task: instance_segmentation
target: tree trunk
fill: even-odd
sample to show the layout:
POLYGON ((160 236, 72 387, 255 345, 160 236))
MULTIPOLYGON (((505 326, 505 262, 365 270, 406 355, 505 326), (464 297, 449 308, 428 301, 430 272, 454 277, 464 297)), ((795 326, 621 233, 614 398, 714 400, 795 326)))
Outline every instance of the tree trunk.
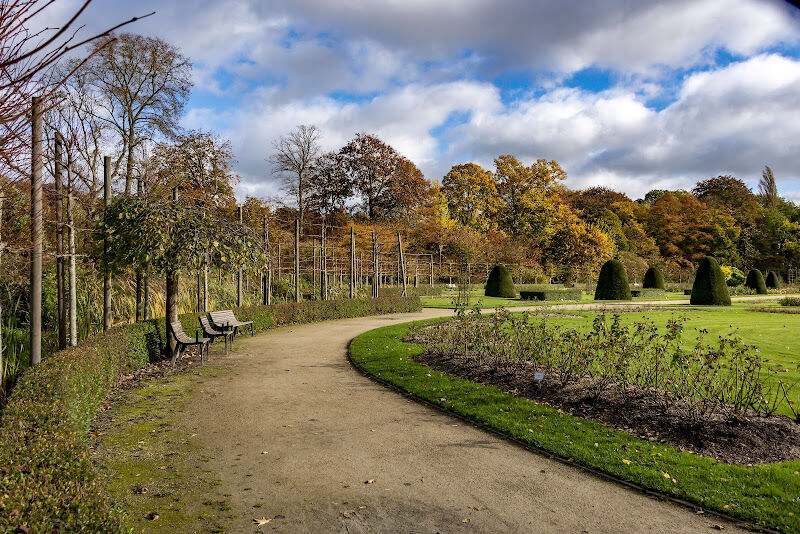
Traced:
POLYGON ((78 341, 77 336, 77 299, 76 276, 76 252, 72 188, 71 165, 71 157, 68 157, 67 182, 67 192, 66 207, 68 242, 68 256, 69 304, 68 308, 69 326, 69 342, 70 346, 76 346, 78 341))
POLYGON ((56 246, 56 267, 57 301, 58 345, 59 351, 67 348, 67 327, 65 299, 64 242, 63 186, 62 177, 63 166, 62 161, 62 145, 61 136, 56 132, 54 152, 55 162, 54 172, 55 192, 56 230, 55 234, 56 246))
POLYGON ((167 348, 174 364, 177 356, 176 351, 176 342, 171 332, 169 324, 178 320, 178 290, 179 278, 177 269, 172 269, 166 272, 166 297, 165 314, 167 325, 167 348))
MULTIPOLYGON (((108 255, 108 232, 104 231, 104 269, 103 292, 104 297, 103 316, 103 331, 108 330, 111 326, 111 274, 108 255)), ((111 161, 109 156, 104 156, 104 185, 103 189, 104 195, 104 215, 110 206, 111 202, 111 161)))

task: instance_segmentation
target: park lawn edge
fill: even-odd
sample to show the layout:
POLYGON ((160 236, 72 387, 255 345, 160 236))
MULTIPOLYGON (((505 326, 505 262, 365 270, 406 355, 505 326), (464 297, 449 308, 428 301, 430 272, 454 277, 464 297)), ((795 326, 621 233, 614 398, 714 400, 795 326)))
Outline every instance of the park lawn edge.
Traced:
POLYGON ((733 520, 745 521, 755 528, 800 533, 800 461, 760 464, 750 467, 724 463, 662 444, 650 442, 600 423, 573 416, 547 405, 512 395, 496 387, 476 383, 433 370, 416 362, 411 358, 423 351, 421 345, 400 341, 413 327, 442 319, 387 326, 366 332, 350 342, 349 357, 352 364, 366 374, 415 398, 501 435, 528 448, 581 467, 606 478, 682 504, 705 509, 733 520))
MULTIPOLYGON (((117 326, 88 338, 76 346, 58 352, 22 373, 0 415, 0 532, 130 532, 123 514, 106 495, 99 470, 92 458, 90 428, 95 415, 104 404, 121 373, 127 373, 145 366, 163 344, 165 322, 161 319, 117 326)), ((419 298, 387 296, 371 299, 346 299, 326 301, 310 301, 238 308, 234 310, 238 320, 253 321, 255 333, 285 325, 316 322, 325 320, 418 311, 422 309, 419 298)), ((191 334, 198 325, 199 312, 180 315, 185 330, 191 334)))

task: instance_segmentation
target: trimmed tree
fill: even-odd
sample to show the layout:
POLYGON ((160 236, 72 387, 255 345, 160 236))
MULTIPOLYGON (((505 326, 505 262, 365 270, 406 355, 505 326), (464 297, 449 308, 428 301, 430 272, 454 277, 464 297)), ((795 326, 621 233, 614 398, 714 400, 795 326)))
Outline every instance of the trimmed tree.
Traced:
POLYGON ((706 257, 701 261, 696 273, 690 301, 691 305, 723 305, 727 306, 731 304, 731 300, 727 288, 725 276, 716 260, 711 257, 706 257))
POLYGON ((507 268, 501 265, 496 265, 490 273, 486 285, 485 296, 509 298, 516 298, 516 293, 513 280, 507 268))
POLYGON ((767 288, 775 289, 779 289, 781 286, 781 280, 779 276, 773 271, 769 271, 766 277, 765 284, 767 288))
POLYGON ((661 271, 657 267, 651 266, 646 272, 643 279, 642 288, 649 288, 665 290, 665 285, 664 280, 661 271))
POLYGON ((764 277, 760 270, 756 269, 751 269, 748 273, 745 283, 745 287, 755 290, 757 294, 767 294, 767 288, 764 277))
POLYGON ((595 300, 631 300, 632 298, 626 272, 622 263, 617 260, 608 260, 602 267, 598 279, 595 296, 595 300))

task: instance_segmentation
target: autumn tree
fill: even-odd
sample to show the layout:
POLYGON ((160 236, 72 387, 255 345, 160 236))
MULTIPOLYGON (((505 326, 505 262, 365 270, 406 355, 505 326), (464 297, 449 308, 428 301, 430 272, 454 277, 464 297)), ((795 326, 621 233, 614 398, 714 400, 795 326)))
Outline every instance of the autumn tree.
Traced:
POLYGON ((448 211, 453 219, 463 225, 478 231, 486 232, 496 227, 496 218, 499 207, 499 199, 493 173, 484 169, 475 163, 467 163, 453 166, 447 174, 442 179, 441 190, 446 202, 448 211))
POLYGON ((87 72, 87 83, 93 87, 96 95, 94 106, 96 115, 108 124, 119 138, 121 146, 114 164, 114 175, 124 171, 125 193, 131 193, 137 151, 141 150, 143 144, 159 136, 172 137, 179 131, 179 122, 192 87, 191 75, 192 65, 189 59, 182 54, 178 48, 158 38, 125 33, 114 37, 112 41, 97 44, 92 58, 82 68, 87 72))
POLYGON ((173 142, 157 144, 154 149, 151 163, 157 170, 152 181, 149 185, 150 195, 165 198, 169 197, 174 188, 178 188, 183 202, 218 209, 230 209, 236 205, 233 187, 238 181, 238 177, 233 171, 234 158, 231 146, 228 141, 208 132, 198 131, 190 131, 176 137, 173 142))
POLYGON ((321 135, 317 127, 313 125, 299 125, 286 135, 280 137, 274 142, 272 155, 268 158, 273 167, 273 171, 280 176, 289 193, 293 196, 296 204, 301 228, 303 227, 304 215, 306 208, 306 198, 308 193, 309 181, 314 173, 314 165, 320 152, 319 140, 321 135))
POLYGON ((353 195, 353 185, 351 179, 344 170, 339 155, 333 151, 318 156, 313 165, 313 170, 309 177, 308 182, 306 206, 311 210, 318 212, 326 220, 335 210, 344 210, 347 200, 353 195))

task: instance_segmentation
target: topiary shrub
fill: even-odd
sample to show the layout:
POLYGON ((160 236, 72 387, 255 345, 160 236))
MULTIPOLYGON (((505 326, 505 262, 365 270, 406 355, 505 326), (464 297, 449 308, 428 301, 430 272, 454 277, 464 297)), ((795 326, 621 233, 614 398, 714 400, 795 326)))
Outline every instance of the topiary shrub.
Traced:
POLYGON ((731 305, 731 300, 727 288, 725 276, 716 260, 711 257, 706 257, 701 261, 696 273, 691 295, 690 303, 693 305, 731 305))
POLYGON ((779 289, 781 286, 781 281, 779 276, 773 271, 769 271, 766 277, 765 284, 767 288, 774 289, 779 289))
POLYGON ((664 290, 665 286, 664 280, 662 274, 658 268, 651 266, 647 271, 643 279, 642 287, 645 288, 659 289, 664 290))
POLYGON ((617 260, 608 260, 602 267, 598 279, 595 295, 595 300, 631 300, 632 298, 626 273, 623 264, 617 260))
POLYGON ((755 290, 756 294, 767 294, 767 287, 763 276, 760 270, 756 269, 751 269, 748 273, 745 283, 745 287, 750 289, 755 290))
POLYGON ((486 285, 485 296, 508 298, 516 298, 516 293, 514 284, 510 273, 506 267, 501 265, 496 265, 490 273, 486 285))

